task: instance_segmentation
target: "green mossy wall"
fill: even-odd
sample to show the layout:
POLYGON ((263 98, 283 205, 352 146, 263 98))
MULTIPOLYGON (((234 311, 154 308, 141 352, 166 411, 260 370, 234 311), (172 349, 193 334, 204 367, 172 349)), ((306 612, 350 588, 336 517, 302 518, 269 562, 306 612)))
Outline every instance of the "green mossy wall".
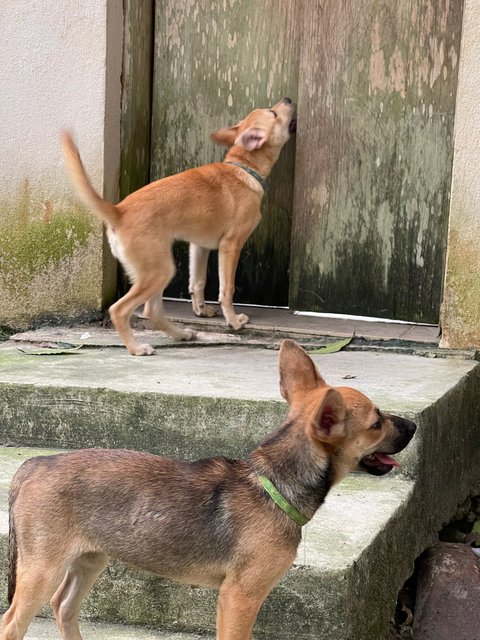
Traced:
POLYGON ((53 198, 31 188, 26 179, 16 197, 0 203, 0 324, 19 326, 52 316, 72 316, 85 315, 101 308, 102 300, 102 229, 94 216, 72 201, 62 201, 58 205, 53 198))

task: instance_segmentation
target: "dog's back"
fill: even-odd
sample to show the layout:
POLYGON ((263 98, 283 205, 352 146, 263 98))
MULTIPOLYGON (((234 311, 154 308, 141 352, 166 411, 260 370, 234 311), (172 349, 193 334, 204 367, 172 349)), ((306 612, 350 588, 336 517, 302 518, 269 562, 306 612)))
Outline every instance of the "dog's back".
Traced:
POLYGON ((211 575, 207 582, 218 587, 231 559, 232 549, 238 535, 238 527, 232 524, 231 497, 248 490, 252 484, 246 462, 224 458, 214 458, 190 463, 167 459, 144 452, 92 449, 30 459, 17 472, 12 485, 10 510, 11 532, 9 594, 12 599, 15 589, 15 574, 18 543, 29 546, 39 556, 50 556, 53 552, 66 558, 85 553, 101 553, 170 578, 189 581, 193 572, 203 576, 208 571, 211 575), (53 517, 57 526, 50 526, 53 517))

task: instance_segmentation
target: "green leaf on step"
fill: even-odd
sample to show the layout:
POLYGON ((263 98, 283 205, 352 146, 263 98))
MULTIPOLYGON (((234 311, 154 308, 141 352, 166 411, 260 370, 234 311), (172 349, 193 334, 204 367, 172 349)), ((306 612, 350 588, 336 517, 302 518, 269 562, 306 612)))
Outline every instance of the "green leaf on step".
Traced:
POLYGON ((341 350, 351 342, 354 336, 352 335, 351 337, 332 343, 326 345, 313 350, 308 351, 309 354, 326 354, 335 353, 341 350))
POLYGON ((480 533, 480 520, 476 520, 473 525, 472 532, 475 533, 480 533))
POLYGON ((71 346, 72 347, 55 348, 47 348, 33 349, 18 347, 17 348, 20 352, 29 355, 43 356, 44 355, 62 355, 75 353, 84 346, 83 345, 79 345, 75 347, 71 346))

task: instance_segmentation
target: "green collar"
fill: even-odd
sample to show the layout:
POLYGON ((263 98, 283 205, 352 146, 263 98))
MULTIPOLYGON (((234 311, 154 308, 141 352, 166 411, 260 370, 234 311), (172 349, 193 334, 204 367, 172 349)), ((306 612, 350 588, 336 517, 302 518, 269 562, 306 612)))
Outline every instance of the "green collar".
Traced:
POLYGON ((288 502, 278 491, 276 488, 266 476, 260 475, 258 477, 263 487, 267 492, 275 503, 293 520, 300 526, 304 526, 310 520, 300 513, 292 506, 288 502))
POLYGON ((265 192, 266 190, 266 180, 250 167, 242 163, 233 161, 225 161, 226 164, 231 164, 239 167, 255 178, 259 182, 265 192))

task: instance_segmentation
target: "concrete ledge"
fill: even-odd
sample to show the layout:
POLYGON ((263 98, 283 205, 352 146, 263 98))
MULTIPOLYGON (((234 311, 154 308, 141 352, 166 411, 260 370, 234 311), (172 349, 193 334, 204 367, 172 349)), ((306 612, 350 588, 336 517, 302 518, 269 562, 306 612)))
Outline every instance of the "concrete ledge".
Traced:
POLYGON ((0 432, 0 444, 17 444, 67 448, 100 447, 145 450, 164 455, 193 459, 222 453, 228 456, 239 456, 253 448, 258 440, 259 432, 266 434, 282 422, 287 412, 286 404, 273 401, 255 401, 175 395, 124 392, 105 389, 5 384, 0 384, 0 419, 3 423, 0 432))
MULTIPOLYGON (((132 358, 123 349, 83 349, 75 354, 60 356, 37 356, 23 354, 10 344, 0 345, 0 444, 72 448, 91 446, 134 448, 188 459, 217 454, 241 457, 266 434, 282 422, 289 408, 281 398, 278 387, 277 351, 240 347, 168 348, 152 358, 132 358)), ((327 380, 333 386, 353 386, 368 394, 382 409, 411 417, 420 413, 455 386, 461 377, 475 368, 476 362, 371 352, 341 352, 336 354, 312 356, 327 380)), ((414 447, 410 446, 405 453, 410 474, 414 474, 414 447)))
MULTIPOLYGON (((82 622, 80 631, 85 632, 85 637, 89 640, 214 640, 209 636, 195 634, 173 633, 165 633, 138 627, 127 627, 119 625, 111 625, 103 624, 82 622)), ((30 627, 26 638, 29 640, 51 640, 60 636, 55 621, 37 617, 30 627)))

